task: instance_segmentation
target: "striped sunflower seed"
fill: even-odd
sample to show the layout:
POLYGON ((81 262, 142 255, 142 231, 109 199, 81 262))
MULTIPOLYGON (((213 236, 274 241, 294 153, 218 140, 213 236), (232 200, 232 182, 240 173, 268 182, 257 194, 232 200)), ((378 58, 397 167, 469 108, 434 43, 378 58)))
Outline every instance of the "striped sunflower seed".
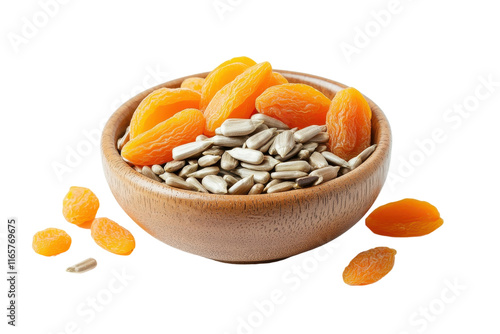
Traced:
POLYGON ((229 188, 228 193, 234 195, 244 195, 248 193, 253 186, 254 184, 253 175, 252 175, 242 179, 229 188))
POLYGON ((174 160, 183 160, 194 156, 201 153, 212 145, 211 141, 197 141, 193 142, 182 145, 175 147, 172 151, 172 155, 174 160))
POLYGON ((236 168, 239 164, 238 160, 234 159, 226 150, 222 156, 220 165, 223 170, 230 171, 236 168))
POLYGON ((202 178, 202 184, 205 188, 207 190, 211 193, 216 194, 225 194, 228 192, 227 189, 227 184, 222 177, 221 177, 217 175, 208 175, 202 178))
POLYGON ((277 119, 271 117, 264 114, 258 113, 257 113, 251 116, 251 120, 263 121, 265 125, 266 125, 271 128, 284 129, 289 129, 289 128, 286 124, 282 122, 277 119))
POLYGON ((229 151, 227 151, 234 159, 251 164, 261 164, 264 158, 264 154, 261 152, 257 150, 242 148, 237 147, 229 151))

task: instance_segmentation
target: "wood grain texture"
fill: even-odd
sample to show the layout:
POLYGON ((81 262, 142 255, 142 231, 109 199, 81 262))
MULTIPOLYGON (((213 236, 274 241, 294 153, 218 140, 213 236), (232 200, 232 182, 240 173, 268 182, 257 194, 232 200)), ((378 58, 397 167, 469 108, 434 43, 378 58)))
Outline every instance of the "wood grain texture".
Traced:
MULTIPOLYGON (((155 89, 162 87, 174 88, 179 86, 186 77, 159 85, 139 94, 122 105, 109 119, 102 134, 101 147, 104 172, 110 188, 117 201, 126 213, 148 233, 167 244, 182 250, 220 261, 235 263, 257 263, 279 260, 314 248, 334 239, 349 229, 363 217, 377 197, 386 179, 389 167, 391 146, 391 130, 386 117, 377 105, 367 98, 372 110, 372 142, 378 144, 377 149, 362 165, 350 173, 315 187, 282 193, 255 195, 216 195, 180 190, 152 180, 137 172, 122 160, 116 148, 116 141, 125 132, 134 111, 142 99, 155 89)), ((338 90, 347 86, 331 80, 307 74, 278 70, 292 83, 304 83, 313 86, 331 99, 338 90)), ((200 73, 192 76, 204 77, 209 73, 200 73)))

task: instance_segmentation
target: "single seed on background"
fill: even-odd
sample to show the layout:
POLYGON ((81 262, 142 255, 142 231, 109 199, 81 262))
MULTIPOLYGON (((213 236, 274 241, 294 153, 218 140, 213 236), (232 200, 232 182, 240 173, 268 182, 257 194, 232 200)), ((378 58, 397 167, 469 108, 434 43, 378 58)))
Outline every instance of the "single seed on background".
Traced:
POLYGON ((328 162, 322 154, 318 152, 313 152, 310 157, 309 160, 309 162, 313 169, 320 169, 329 166, 328 162))
POLYGON ((172 187, 187 190, 193 190, 197 191, 197 190, 194 186, 187 182, 183 179, 182 178, 180 179, 173 177, 166 177, 165 180, 165 184, 172 187))
POLYGON ((263 121, 265 125, 266 125, 271 128, 272 127, 279 129, 289 129, 289 127, 284 123, 277 119, 271 117, 264 114, 258 113, 257 113, 251 116, 251 120, 263 121))
POLYGON ((219 155, 205 155, 198 159, 198 165, 201 167, 205 167, 213 165, 217 163, 221 158, 221 156, 219 155))
POLYGON ((318 176, 322 177, 322 180, 319 180, 314 184, 317 185, 321 183, 329 181, 337 177, 340 167, 338 166, 330 166, 315 170, 308 175, 311 176, 318 176))
POLYGON ((305 149, 301 149, 298 154, 298 158, 304 160, 308 160, 310 156, 310 152, 309 151, 305 149))
POLYGON ((348 162, 334 154, 334 153, 328 151, 321 152, 321 153, 325 158, 326 160, 332 164, 347 168, 349 168, 349 166, 348 162))
POLYGON ((183 178, 187 177, 188 176, 198 170, 198 165, 197 163, 195 164, 189 164, 184 167, 183 168, 179 173, 178 175, 183 178))
POLYGON ((230 171, 234 169, 239 165, 239 161, 235 159, 226 151, 222 156, 220 165, 223 170, 230 171))
POLYGON ((244 162, 252 164, 260 164, 264 159, 264 154, 261 152, 257 150, 241 148, 236 147, 238 148, 234 148, 231 150, 227 151, 233 158, 238 160, 244 162))
POLYGON ((232 185, 228 191, 229 194, 236 195, 244 195, 248 193, 253 186, 254 184, 253 175, 244 178, 233 185, 232 185))
POLYGON ((279 183, 284 182, 282 180, 274 179, 272 180, 266 184, 263 190, 265 192, 267 192, 268 189, 273 186, 279 183))
POLYGON ((296 181, 296 185, 293 187, 297 189, 310 187, 314 185, 320 178, 321 177, 316 175, 312 176, 309 176, 311 175, 300 178, 299 177, 296 181))
POLYGON ((271 178, 275 179, 288 180, 300 178, 309 175, 305 172, 299 171, 282 171, 278 172, 275 172, 271 173, 271 178))
POLYGON ((327 132, 321 132, 309 140, 311 142, 320 143, 324 143, 328 142, 329 138, 329 136, 327 132))
POLYGON ((203 187, 203 186, 196 178, 192 177, 188 177, 186 180, 186 182, 195 188, 198 192, 207 193, 209 192, 203 187))
POLYGON ((175 147, 172 151, 172 155, 174 160, 183 160, 189 158, 198 154, 209 148, 213 143, 210 141, 197 141, 185 144, 175 147))
POLYGON ((164 173, 165 171, 164 172, 164 167, 163 167, 160 165, 153 165, 152 164, 151 169, 156 175, 160 175, 164 173))
POLYGON ((228 137, 241 136, 247 135, 255 131, 258 126, 264 123, 262 120, 242 119, 233 118, 231 119, 226 119, 223 123, 220 128, 222 133, 221 134, 228 137))
POLYGON ((295 182, 287 181, 285 181, 272 186, 267 189, 267 194, 282 192, 290 190, 292 190, 295 184, 295 182))
POLYGON ((270 178, 270 174, 268 172, 262 171, 256 171, 240 167, 237 168, 233 170, 233 174, 234 173, 243 178, 253 175, 254 177, 254 181, 258 183, 264 183, 268 182, 270 178))
POLYGON ((279 155, 275 157, 277 160, 284 162, 282 161, 286 161, 296 156, 303 146, 303 144, 299 143, 297 143, 293 149, 286 155, 283 157, 279 156, 279 155))
POLYGON ((247 138, 245 137, 228 137, 220 135, 216 135, 216 136, 210 138, 210 140, 214 145, 226 147, 240 147, 243 145, 247 138))
POLYGON ((238 179, 231 175, 227 174, 225 175, 223 175, 223 179, 225 180, 229 187, 231 187, 239 181, 238 179))
POLYGON ((209 175, 215 175, 219 173, 220 168, 216 166, 212 166, 210 167, 206 167, 202 169, 196 171, 192 173, 187 175, 187 177, 194 177, 198 179, 203 178, 204 178, 209 175))
POLYGON ((276 172, 285 171, 300 171, 308 173, 311 169, 311 167, 308 162, 302 160, 300 161, 295 161, 283 162, 279 164, 276 165, 275 170, 276 172))
POLYGON ((276 128, 272 128, 270 129, 264 130, 249 137, 245 143, 248 148, 253 149, 258 149, 262 147, 264 145, 273 137, 276 132, 276 128))
POLYGON ((260 183, 255 183, 248 193, 248 195, 255 195, 263 193, 264 185, 260 183))
POLYGON ((208 175, 202 178, 202 184, 210 193, 217 194, 226 194, 227 192, 227 184, 222 177, 221 177, 217 175, 208 175))
POLYGON ((165 172, 175 172, 179 170, 184 167, 186 163, 185 160, 179 160, 181 161, 175 160, 174 160, 165 164, 164 169, 165 172))
POLYGON ((242 167, 252 170, 261 171, 271 171, 276 165, 280 163, 278 160, 266 155, 261 163, 257 165, 243 162, 241 164, 242 167))
POLYGON ((203 154, 201 155, 219 155, 219 156, 223 154, 224 152, 224 150, 217 146, 214 146, 210 148, 201 153, 203 154))
POLYGON ((294 138, 296 142, 300 143, 304 143, 308 141, 321 132, 322 132, 323 129, 324 128, 318 125, 311 125, 299 130, 294 133, 294 138))
POLYGON ((161 179, 153 172, 149 166, 143 166, 141 172, 143 175, 153 180, 160 182, 163 180, 161 179))
POLYGON ((89 258, 85 260, 67 268, 66 270, 67 272, 78 273, 83 273, 93 269, 97 266, 97 261, 93 258, 89 258))
POLYGON ((285 157, 295 146, 295 141, 293 137, 293 133, 291 130, 287 130, 277 135, 275 140, 274 145, 276 151, 281 157, 285 157))

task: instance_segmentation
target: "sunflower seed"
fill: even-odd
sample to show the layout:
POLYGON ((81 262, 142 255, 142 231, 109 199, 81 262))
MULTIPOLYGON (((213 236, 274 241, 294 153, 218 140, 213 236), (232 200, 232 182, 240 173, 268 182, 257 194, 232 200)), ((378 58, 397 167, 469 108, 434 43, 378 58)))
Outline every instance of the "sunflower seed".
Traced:
POLYGON ((165 180, 165 184, 167 184, 169 186, 181 189, 188 190, 194 190, 196 191, 197 189, 189 183, 187 182, 183 179, 179 179, 175 177, 166 177, 165 180))
POLYGON ((262 147, 265 144, 273 137, 276 132, 276 128, 272 128, 270 129, 264 130, 255 134, 248 138, 246 142, 245 143, 248 148, 253 149, 258 149, 262 147))
POLYGON ((187 161, 189 165, 193 165, 198 164, 198 158, 200 157, 198 154, 196 159, 188 159, 187 161))
POLYGON ((329 166, 319 169, 315 170, 308 175, 311 176, 318 176, 322 177, 322 180, 319 180, 314 184, 317 185, 321 183, 326 182, 333 179, 337 177, 340 167, 338 166, 329 166))
POLYGON ((222 135, 222 130, 219 126, 218 128, 216 128, 214 132, 215 132, 216 135, 222 135))
POLYGON ((192 177, 199 178, 197 179, 203 178, 209 175, 215 175, 219 173, 219 167, 215 166, 210 166, 212 167, 206 167, 202 169, 196 171, 187 175, 187 177, 192 177))
POLYGON ((257 165, 243 162, 241 164, 242 167, 253 170, 260 171, 271 171, 276 165, 280 163, 279 161, 270 156, 265 155, 262 163, 261 163, 257 165))
POLYGON ((274 136, 258 150, 262 151, 260 152, 267 153, 270 149, 270 148, 274 142, 275 138, 275 136, 274 136))
POLYGON ((320 143, 324 143, 328 141, 329 140, 329 136, 327 132, 321 132, 309 140, 311 142, 320 143))
POLYGON ((138 173, 142 173, 142 168, 138 166, 136 166, 134 165, 133 167, 135 171, 140 172, 138 173))
POLYGON ((238 160, 234 159, 226 150, 222 156, 220 164, 221 168, 228 171, 235 169, 238 165, 239 164, 238 160))
POLYGON ((325 158, 321 153, 317 152, 313 152, 310 157, 309 160, 309 162, 313 169, 318 169, 323 168, 329 166, 329 165, 325 158))
POLYGON ((151 169, 156 175, 160 175, 164 173, 165 172, 164 169, 161 165, 153 165, 152 164, 151 169))
POLYGON ((203 186, 196 178, 192 177, 188 177, 186 180, 186 182, 196 189, 198 192, 207 193, 209 192, 203 187, 203 186))
POLYGON ((255 131, 258 126, 264 123, 262 120, 242 119, 232 118, 234 119, 226 119, 223 123, 220 128, 222 133, 222 135, 231 137, 238 136, 242 136, 247 135, 255 131))
POLYGON ((265 125, 266 125, 271 128, 273 127, 279 129, 289 129, 289 127, 284 123, 276 119, 261 113, 257 113, 251 116, 251 120, 263 121, 265 125))
POLYGON ((254 134, 256 134, 262 131, 269 129, 269 127, 265 124, 263 123, 258 126, 257 127, 253 133, 254 134))
POLYGON ((278 136, 276 136, 271 139, 272 141, 270 146, 268 150, 268 153, 272 155, 273 155, 277 154, 276 147, 276 137, 278 136))
POLYGON ((350 167, 344 168, 346 167, 342 167, 339 172, 340 176, 342 176, 350 172, 351 170, 351 168, 350 167))
POLYGON ((252 175, 242 179, 233 185, 229 188, 228 193, 234 195, 244 195, 248 193, 253 186, 254 184, 253 175, 252 175))
POLYGON ((222 177, 221 177, 217 175, 208 175, 202 178, 202 184, 210 193, 217 194, 226 194, 227 192, 227 184, 222 177))
POLYGON ((275 172, 271 173, 271 178, 275 179, 288 180, 295 179, 309 175, 305 172, 299 171, 281 171, 279 172, 275 172))
POLYGON ((248 193, 248 195, 255 195, 263 193, 264 185, 260 183, 255 183, 248 193))
POLYGON ((205 167, 213 165, 217 163, 221 158, 221 156, 219 155, 204 155, 206 156, 202 156, 199 160, 198 158, 198 165, 201 167, 205 167))
POLYGON ((202 134, 200 135, 198 135, 195 140, 195 141, 199 142, 197 141, 203 141, 208 139, 208 137, 202 134))
POLYGON ((371 146, 362 151, 358 156, 360 157, 363 162, 373 153, 377 146, 376 144, 375 144, 371 146))
POLYGON ((282 182, 272 186, 267 189, 267 194, 282 192, 290 190, 294 188, 295 183, 290 181, 285 181, 287 182, 282 182))
POLYGON ((268 172, 251 170, 246 168, 239 167, 232 171, 239 176, 243 178, 253 175, 254 177, 254 181, 257 183, 264 183, 268 182, 270 178, 270 174, 268 172))
POLYGON ((183 178, 187 177, 188 175, 193 173, 198 170, 198 166, 199 167, 197 163, 193 164, 189 164, 184 167, 183 168, 179 173, 178 175, 183 178))
POLYGON ((182 145, 175 147, 172 151, 172 155, 174 160, 183 160, 194 156, 202 152, 212 145, 212 142, 208 141, 197 141, 193 142, 182 145))
POLYGON ((153 172, 149 166, 143 166, 141 172, 143 175, 153 180, 160 182, 163 180, 161 179, 153 172))
POLYGON ((231 175, 224 175, 223 178, 225 180, 229 187, 231 187, 239 181, 242 179, 238 179, 231 175))
POLYGON ((310 152, 308 153, 313 153, 318 146, 318 143, 313 142, 309 142, 305 144, 304 143, 303 149, 307 150, 310 152))
POLYGON ((128 126, 124 134, 121 138, 118 139, 117 144, 117 148, 120 152, 121 151, 123 147, 130 139, 130 126, 128 126))
POLYGON ((312 186, 319 180, 320 176, 315 175, 311 176, 309 176, 311 175, 300 178, 297 178, 295 188, 306 188, 312 186))
POLYGON ((93 269, 97 266, 97 261, 93 258, 89 258, 72 266, 67 268, 66 270, 67 272, 78 273, 83 273, 93 269))
POLYGON ((295 146, 295 142, 293 136, 293 132, 290 130, 283 132, 276 137, 275 142, 275 147, 276 151, 281 157, 285 157, 295 146))
POLYGON ((241 148, 233 148, 232 150, 228 151, 227 151, 233 158, 238 160, 244 162, 252 164, 259 164, 263 161, 264 157, 263 153, 257 150, 241 148))
POLYGON ((280 161, 286 161, 292 158, 293 157, 295 157, 302 148, 304 146, 300 143, 299 143, 294 146, 294 147, 285 157, 277 156, 275 158, 280 161))
POLYGON ((294 138, 296 142, 300 143, 304 143, 308 141, 321 132, 324 131, 322 126, 316 125, 311 125, 309 126, 299 130, 294 133, 294 138))
POLYGON ((275 170, 276 172, 287 171, 299 171, 308 173, 311 169, 311 167, 308 162, 302 160, 300 161, 295 161, 283 162, 277 165, 276 164, 275 170))
POLYGON ((298 156, 299 159, 305 160, 309 159, 310 155, 310 152, 308 150, 304 149, 300 150, 302 151, 299 151, 298 156))
POLYGON ((359 167, 359 166, 363 161, 360 156, 356 156, 348 161, 348 162, 350 169, 350 170, 354 170, 355 168, 359 167))
POLYGON ((316 149, 315 151, 319 153, 321 153, 327 150, 327 146, 325 145, 319 145, 316 149))
POLYGON ((168 172, 164 172, 166 173, 159 175, 160 178, 164 180, 166 180, 166 178, 177 178, 179 180, 184 181, 184 179, 180 176, 176 174, 168 172))
POLYGON ((326 160, 332 164, 347 168, 349 168, 349 166, 348 162, 334 154, 334 153, 328 151, 321 152, 321 153, 325 158, 326 160))
POLYGON ((219 147, 218 146, 214 146, 208 149, 203 152, 202 151, 202 155, 206 156, 207 155, 217 155, 221 156, 225 151, 219 147))
POLYGON ((210 140, 214 145, 226 147, 240 147, 243 145, 247 138, 245 137, 228 137, 220 135, 216 135, 216 136, 210 138, 210 140))

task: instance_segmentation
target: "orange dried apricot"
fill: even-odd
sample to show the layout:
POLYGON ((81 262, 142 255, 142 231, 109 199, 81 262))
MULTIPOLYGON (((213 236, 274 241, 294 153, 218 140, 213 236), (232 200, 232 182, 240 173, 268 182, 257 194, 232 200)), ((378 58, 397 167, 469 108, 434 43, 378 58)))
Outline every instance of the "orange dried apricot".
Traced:
POLYGON ((288 81, 284 76, 277 72, 273 72, 272 75, 270 83, 269 87, 270 86, 272 86, 284 84, 288 83, 288 81))
POLYGON ((129 231, 110 219, 106 218, 96 218, 93 222, 91 228, 91 236, 98 245, 109 252, 120 255, 128 255, 135 249, 135 240, 133 236, 129 231))
POLYGON ((390 272, 394 265, 396 250, 386 247, 378 247, 362 252, 352 259, 349 264, 345 269, 343 273, 343 279, 346 284, 351 285, 364 285, 371 284, 378 281, 390 272))
POLYGON ((199 93, 201 92, 201 88, 205 80, 204 78, 196 77, 192 77, 185 79, 181 84, 181 88, 184 88, 193 90, 199 93))
POLYGON ((233 80, 239 75, 245 71, 245 70, 250 67, 246 64, 236 62, 238 63, 233 63, 217 68, 209 73, 201 89, 200 111, 204 111, 214 96, 220 89, 233 80))
POLYGON ((186 109, 177 113, 168 119, 160 123, 153 128, 130 140, 123 148, 121 152, 122 156, 133 164, 142 166, 147 165, 162 164, 172 160, 172 149, 177 146, 194 141, 198 135, 202 134, 205 126, 205 119, 201 111, 194 109, 186 109))
POLYGON ((255 61, 250 58, 245 56, 240 56, 242 57, 235 57, 224 62, 217 66, 214 70, 225 66, 229 64, 237 63, 241 63, 245 64, 249 67, 253 66, 257 64, 255 61))
POLYGON ((256 100, 255 107, 259 112, 280 120, 292 128, 296 127, 303 128, 312 125, 324 125, 327 112, 330 106, 330 100, 322 93, 309 85, 303 84, 289 83, 272 86, 265 90, 256 100))
POLYGON ((130 124, 130 140, 151 129, 160 123, 168 119, 178 112, 190 108, 198 109, 201 96, 199 93, 190 89, 182 88, 171 89, 167 88, 160 88, 151 93, 143 99, 133 114, 130 124))
POLYGON ((365 220, 366 226, 374 233, 385 236, 398 237, 411 237, 427 235, 437 229, 443 224, 443 220, 440 215, 436 207, 427 202, 414 199, 405 199, 398 201, 389 203, 381 206, 374 210, 365 220))
POLYGON ((63 230, 55 228, 48 228, 38 232, 34 234, 32 245, 33 250, 37 253, 41 255, 48 256, 54 256, 67 251, 70 247, 72 241, 70 236, 63 230))
POLYGON ((99 201, 97 197, 90 189, 83 187, 72 186, 63 199, 63 217, 69 222, 81 226, 92 221, 95 217, 99 207, 99 201))
POLYGON ((337 92, 335 96, 332 100, 326 118, 327 131, 329 135, 329 140, 328 147, 330 151, 347 161, 356 156, 369 146, 371 142, 371 110, 369 104, 360 92, 354 88, 350 87, 337 92))
POLYGON ((204 134, 208 136, 214 136, 216 127, 217 129, 227 118, 249 118, 254 109, 256 99, 269 85, 270 79, 272 75, 272 69, 270 63, 264 62, 255 65, 249 68, 217 92, 210 102, 205 111, 206 125, 204 134))

